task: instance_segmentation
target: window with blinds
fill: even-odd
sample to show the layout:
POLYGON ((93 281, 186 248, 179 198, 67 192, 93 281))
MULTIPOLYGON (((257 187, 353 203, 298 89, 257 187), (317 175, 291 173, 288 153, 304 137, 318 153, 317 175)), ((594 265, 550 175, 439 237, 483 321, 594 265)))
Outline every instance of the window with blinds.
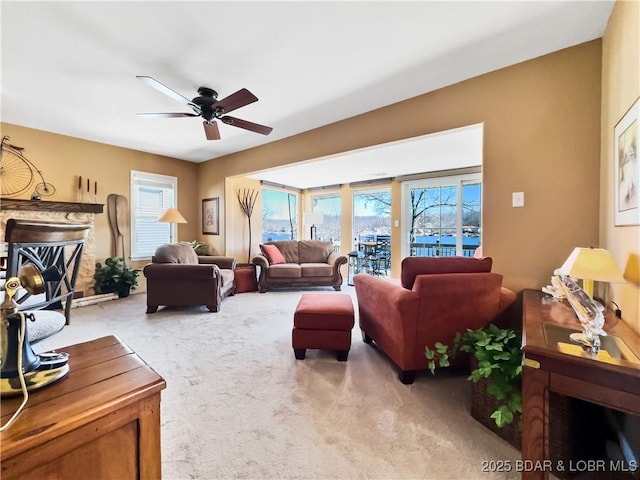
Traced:
POLYGON ((159 245, 174 242, 176 238, 176 226, 172 223, 163 223, 156 221, 168 208, 176 207, 177 189, 177 177, 137 171, 131 171, 131 254, 132 260, 139 260, 151 257, 159 245))

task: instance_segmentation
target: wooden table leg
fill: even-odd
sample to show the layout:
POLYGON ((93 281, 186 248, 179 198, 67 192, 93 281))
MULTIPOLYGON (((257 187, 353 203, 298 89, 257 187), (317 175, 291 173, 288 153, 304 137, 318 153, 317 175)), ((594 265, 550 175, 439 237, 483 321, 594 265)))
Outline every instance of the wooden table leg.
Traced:
POLYGON ((548 421, 549 417, 548 406, 548 396, 549 376, 548 372, 530 367, 523 366, 522 391, 523 420, 522 427, 523 434, 522 445, 522 466, 521 471, 523 480, 547 480, 551 467, 549 460, 548 421))

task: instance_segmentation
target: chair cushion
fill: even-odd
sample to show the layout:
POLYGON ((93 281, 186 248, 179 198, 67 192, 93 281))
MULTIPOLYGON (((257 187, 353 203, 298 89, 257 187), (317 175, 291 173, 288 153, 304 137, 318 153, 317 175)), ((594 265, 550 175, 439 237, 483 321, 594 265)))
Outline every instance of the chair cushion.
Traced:
POLYGON ((190 243, 186 242, 180 242, 173 244, 165 244, 158 247, 152 259, 152 263, 167 263, 190 264, 199 264, 198 257, 190 243))
POLYGON ((25 311, 24 314, 33 314, 35 319, 33 322, 29 321, 27 323, 28 338, 31 343, 35 343, 45 339, 59 332, 66 325, 66 318, 63 313, 58 311, 44 310, 34 310, 30 311, 25 311))
POLYGON ((285 257, 283 255, 276 245, 270 244, 261 244, 260 247, 263 253, 268 260, 270 265, 282 264, 286 263, 285 257))
POLYGON ((480 259, 476 258, 454 256, 456 257, 408 257, 402 260, 401 269, 401 278, 402 286, 407 289, 412 289, 416 275, 429 274, 460 273, 484 273, 491 272, 492 264, 492 257, 485 257, 480 259))

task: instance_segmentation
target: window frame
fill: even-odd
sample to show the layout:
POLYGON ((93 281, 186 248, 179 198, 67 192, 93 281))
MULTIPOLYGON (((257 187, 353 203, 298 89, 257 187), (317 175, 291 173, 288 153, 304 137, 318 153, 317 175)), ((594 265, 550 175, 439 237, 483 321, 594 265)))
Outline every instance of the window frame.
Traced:
POLYGON ((402 182, 401 194, 402 204, 401 219, 402 217, 402 238, 401 253, 403 258, 410 255, 409 232, 410 218, 409 206, 410 190, 414 188, 418 188, 425 189, 433 187, 456 186, 457 201, 456 214, 456 255, 462 255, 463 248, 462 243, 462 186, 469 184, 479 183, 481 188, 480 195, 480 238, 479 243, 482 244, 483 207, 483 201, 484 189, 482 172, 476 173, 470 173, 454 175, 445 175, 434 177, 430 177, 414 180, 409 180, 402 182))
MULTIPOLYGON (((130 170, 130 196, 131 200, 130 205, 130 256, 132 261, 149 260, 154 253, 140 252, 136 242, 138 227, 137 221, 139 217, 138 212, 139 204, 138 189, 143 182, 148 182, 148 186, 153 188, 155 182, 156 188, 167 187, 173 193, 173 198, 166 201, 163 206, 157 218, 169 208, 177 208, 178 188, 178 177, 174 176, 142 171, 130 170)), ((162 242, 158 246, 163 243, 175 243, 177 240, 177 225, 174 223, 169 223, 169 236, 167 240, 162 242)))
MULTIPOLYGON (((262 223, 260 239, 260 243, 263 243, 268 240, 265 239, 265 231, 264 210, 265 206, 264 197, 264 191, 267 190, 280 193, 287 195, 293 195, 295 199, 294 215, 293 216, 295 231, 295 238, 291 240, 299 240, 301 235, 300 220, 299 216, 301 201, 301 195, 298 189, 283 187, 285 186, 274 186, 263 184, 261 190, 261 223, 262 223)), ((272 234, 276 232, 268 232, 272 234)))

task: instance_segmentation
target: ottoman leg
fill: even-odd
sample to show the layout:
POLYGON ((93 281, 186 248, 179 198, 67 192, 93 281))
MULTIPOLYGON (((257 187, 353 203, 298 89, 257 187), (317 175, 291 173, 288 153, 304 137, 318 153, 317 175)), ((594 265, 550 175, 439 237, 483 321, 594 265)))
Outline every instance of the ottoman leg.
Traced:
POLYGON ((306 355, 306 349, 304 349, 294 348, 294 354, 296 359, 299 360, 304 360, 306 355))
POLYGON ((337 351, 337 360, 343 362, 347 361, 349 350, 344 350, 340 351, 337 351))

